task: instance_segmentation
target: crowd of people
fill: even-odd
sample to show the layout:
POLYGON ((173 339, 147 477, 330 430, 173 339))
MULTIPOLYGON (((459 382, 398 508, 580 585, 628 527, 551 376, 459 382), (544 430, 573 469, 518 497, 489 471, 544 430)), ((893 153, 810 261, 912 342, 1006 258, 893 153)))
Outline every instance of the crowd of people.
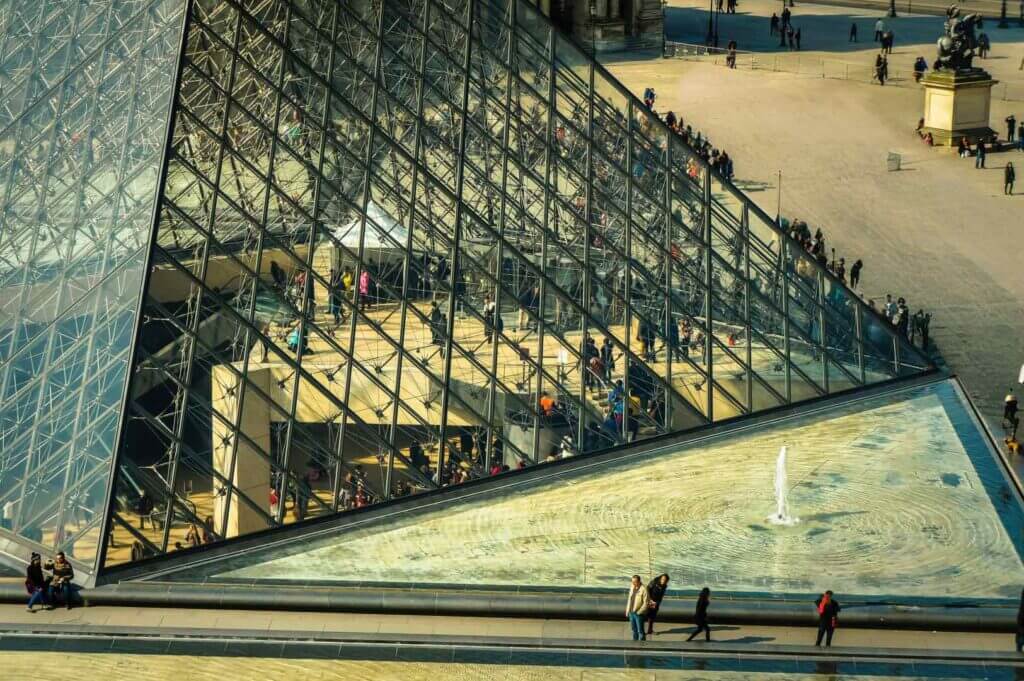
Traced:
POLYGON ((802 33, 800 28, 794 26, 792 19, 792 13, 789 7, 784 7, 780 15, 773 12, 769 20, 769 25, 770 36, 779 35, 780 39, 779 47, 787 47, 791 50, 800 50, 801 44, 802 33))
MULTIPOLYGON (((855 293, 859 291, 864 263, 859 257, 849 267, 844 257, 837 258, 833 248, 830 259, 825 236, 819 227, 813 234, 805 221, 794 218, 792 222, 782 219, 782 227, 788 231, 790 237, 795 241, 820 265, 836 276, 843 284, 847 284, 855 293)), ((931 312, 925 313, 922 308, 912 315, 904 297, 899 297, 894 300, 892 294, 887 294, 883 307, 879 308, 874 299, 868 299, 867 304, 889 322, 896 331, 912 343, 919 343, 921 348, 927 349, 930 337, 931 312)))

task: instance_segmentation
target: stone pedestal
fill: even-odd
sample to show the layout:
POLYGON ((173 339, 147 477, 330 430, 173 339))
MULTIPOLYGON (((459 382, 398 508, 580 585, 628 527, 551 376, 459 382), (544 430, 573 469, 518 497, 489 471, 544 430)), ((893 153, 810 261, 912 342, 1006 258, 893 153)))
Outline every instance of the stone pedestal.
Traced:
POLYGON ((921 81, 925 91, 923 132, 930 132, 936 145, 955 146, 960 138, 965 138, 972 144, 983 138, 988 138, 995 133, 989 126, 991 89, 997 82, 983 69, 972 69, 968 71, 955 72, 938 70, 928 74, 921 81))

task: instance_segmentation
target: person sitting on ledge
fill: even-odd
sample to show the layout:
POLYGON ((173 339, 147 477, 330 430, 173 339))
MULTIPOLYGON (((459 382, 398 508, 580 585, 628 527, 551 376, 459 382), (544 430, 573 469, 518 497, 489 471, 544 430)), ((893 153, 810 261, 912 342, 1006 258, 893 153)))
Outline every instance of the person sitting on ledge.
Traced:
POLYGON ((50 603, 55 603, 58 592, 67 609, 72 609, 72 584, 74 577, 74 567, 67 561, 63 551, 58 551, 54 560, 49 561, 44 565, 44 569, 52 571, 53 579, 50 585, 50 603))
POLYGON ((27 567, 25 585, 26 589, 30 596, 26 609, 30 612, 35 612, 34 606, 37 602, 46 609, 52 609, 52 605, 48 602, 47 593, 49 589, 50 579, 43 574, 40 554, 32 552, 29 566, 27 567))

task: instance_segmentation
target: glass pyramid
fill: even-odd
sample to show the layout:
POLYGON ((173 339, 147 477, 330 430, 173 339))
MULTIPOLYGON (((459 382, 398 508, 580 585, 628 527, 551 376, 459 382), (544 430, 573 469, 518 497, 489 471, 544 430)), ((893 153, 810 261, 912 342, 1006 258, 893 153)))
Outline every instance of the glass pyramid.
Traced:
POLYGON ((66 549, 89 571, 235 537, 543 462, 561 454, 578 455, 919 373, 931 368, 927 360, 785 235, 740 192, 713 172, 621 86, 524 1, 444 0, 84 2, 31 12, 29 3, 2 11, 3 88, 25 93, 23 109, 3 112, 0 357, 4 386, 0 439, 0 503, 14 503, 1 535, 25 546, 66 549), (69 63, 49 70, 38 50, 63 32, 74 35, 65 50, 69 63), (85 26, 94 11, 102 15, 91 51, 70 27, 85 26), (68 124, 65 110, 76 96, 91 124, 68 124), (138 22, 135 35, 110 21, 119 10, 138 22), (78 167, 105 167, 102 183, 78 167), (80 139, 109 134, 91 148, 80 139))

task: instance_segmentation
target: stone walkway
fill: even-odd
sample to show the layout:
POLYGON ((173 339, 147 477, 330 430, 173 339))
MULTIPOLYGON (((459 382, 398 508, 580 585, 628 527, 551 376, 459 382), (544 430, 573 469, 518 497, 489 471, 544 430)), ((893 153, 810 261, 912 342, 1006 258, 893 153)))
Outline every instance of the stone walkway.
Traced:
MULTIPOLYGON (((197 628, 222 630, 227 635, 284 632, 433 635, 440 637, 461 636, 485 636, 528 639, 547 638, 599 640, 611 642, 630 640, 628 623, 570 620, 445 617, 229 610, 94 607, 29 613, 21 606, 1 605, 0 610, 0 632, 13 626, 30 625, 43 628, 62 625, 121 626, 134 628, 159 627, 170 633, 186 633, 197 628)), ((1012 636, 995 634, 847 629, 839 628, 834 643, 835 647, 873 647, 889 649, 913 649, 942 652, 955 651, 1012 651, 1012 636)), ((808 645, 814 643, 815 629, 723 625, 712 627, 715 641, 737 645, 808 645)), ((664 624, 652 641, 682 643, 693 629, 690 625, 664 624)))

